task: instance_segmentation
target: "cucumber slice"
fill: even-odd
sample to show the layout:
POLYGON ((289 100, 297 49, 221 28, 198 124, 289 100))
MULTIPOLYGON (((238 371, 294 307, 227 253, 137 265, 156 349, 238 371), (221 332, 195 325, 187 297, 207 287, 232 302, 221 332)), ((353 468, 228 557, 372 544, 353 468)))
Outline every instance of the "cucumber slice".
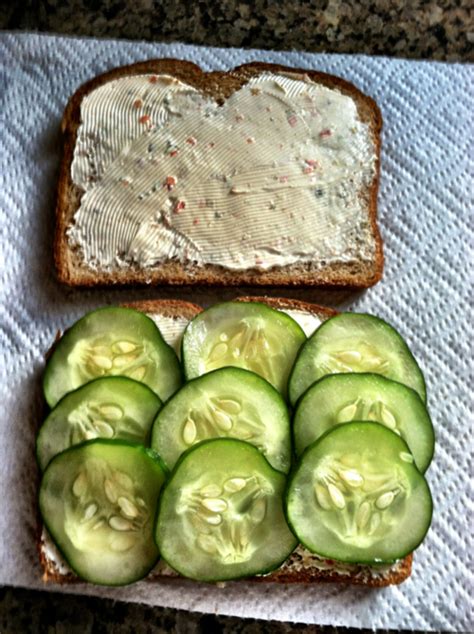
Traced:
POLYGON ((379 374, 404 384, 417 391, 423 401, 426 401, 426 390, 422 372, 404 340, 394 328, 381 319, 368 314, 342 313, 324 322, 308 340, 302 348, 294 366, 289 382, 290 401, 294 404, 310 385, 324 376, 330 374, 354 372, 379 374))
POLYGON ((295 533, 305 547, 322 557, 352 563, 365 564, 390 563, 407 555, 421 543, 430 525, 432 513, 432 499, 425 479, 415 466, 413 457, 403 439, 379 423, 371 422, 352 422, 334 428, 322 436, 305 451, 288 485, 287 500, 287 518, 295 533))
POLYGON ((126 585, 144 577, 156 564, 159 554, 153 539, 153 527, 159 493, 165 478, 165 470, 156 454, 140 445, 131 445, 121 441, 94 440, 72 447, 53 458, 44 473, 40 488, 39 505, 44 522, 55 543, 74 572, 85 580, 104 585, 126 585))
POLYGON ((106 307, 89 313, 76 322, 64 335, 56 345, 46 367, 43 383, 44 394, 47 402, 52 408, 66 394, 93 379, 105 376, 126 376, 148 385, 164 401, 177 390, 181 383, 181 371, 177 357, 172 348, 165 342, 153 321, 143 313, 128 308, 114 307, 106 307))
POLYGON ((254 372, 264 378, 286 396, 288 377, 299 349, 306 340, 306 336, 300 326, 288 315, 257 302, 228 302, 213 306, 199 314, 188 324, 183 337, 182 346, 182 356, 186 378, 190 379, 225 366, 240 367, 254 372))
POLYGON ((434 450, 434 430, 429 414, 423 402, 417 393, 408 387, 379 375, 370 373, 364 374, 349 373, 329 375, 314 383, 298 401, 293 422, 293 429, 296 453, 299 455, 325 432, 337 425, 355 420, 361 421, 370 420, 383 424, 401 436, 409 446, 419 470, 424 473, 430 464, 434 450))
POLYGON ((278 567, 296 547, 297 542, 287 525, 283 510, 283 497, 286 481, 285 476, 272 468, 260 452, 252 445, 236 439, 214 439, 201 443, 188 451, 181 457, 163 490, 157 517, 155 538, 162 556, 170 566, 186 577, 203 581, 224 581, 268 572, 278 567))
POLYGON ((277 390, 261 377, 246 370, 228 367, 213 371, 189 382, 176 393, 165 405, 156 418, 152 429, 151 446, 158 452, 168 468, 172 469, 183 452, 203 440, 219 437, 227 437, 245 440, 258 448, 276 470, 288 473, 291 463, 291 441, 289 417, 285 402, 277 390))
POLYGON ((37 457, 41 470, 45 469, 52 457, 73 445, 79 444, 87 440, 98 438, 120 439, 147 445, 153 421, 161 405, 160 398, 145 385, 126 377, 104 377, 90 382, 63 397, 50 413, 39 430, 36 443, 37 457))

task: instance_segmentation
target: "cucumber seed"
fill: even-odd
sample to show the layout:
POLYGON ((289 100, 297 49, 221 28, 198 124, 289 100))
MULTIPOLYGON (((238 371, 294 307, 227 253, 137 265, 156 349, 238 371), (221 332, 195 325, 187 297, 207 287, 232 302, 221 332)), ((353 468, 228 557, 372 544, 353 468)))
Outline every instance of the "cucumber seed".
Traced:
POLYGON ((192 445, 195 441, 197 436, 197 430, 196 425, 192 418, 188 418, 185 423, 183 429, 182 436, 184 443, 188 445, 192 445))
POLYGON ((358 528, 362 530, 366 526, 371 514, 371 510, 370 503, 366 501, 361 503, 356 512, 355 518, 358 528))
POLYGON ((133 519, 138 516, 138 510, 134 504, 127 498, 123 496, 119 496, 117 502, 123 515, 124 515, 128 518, 133 519))
POLYGON ((321 484, 315 483, 314 490, 317 501, 321 507, 325 510, 331 510, 332 508, 329 496, 327 491, 321 484))
POLYGON ((234 415, 238 414, 242 409, 241 405, 237 401, 229 399, 222 399, 217 401, 217 405, 223 410, 229 414, 234 415))
POLYGON ((262 498, 255 501, 250 511, 250 518, 253 522, 257 524, 261 523, 264 519, 266 514, 267 506, 266 500, 262 498))
POLYGON ((118 531, 128 531, 133 529, 133 525, 132 522, 120 516, 112 516, 109 520, 109 524, 112 529, 118 531))
POLYGON ((340 510, 344 509, 346 505, 344 497, 340 489, 330 482, 327 486, 330 498, 335 506, 340 510))
POLYGON ((387 427, 393 430, 396 428, 397 424, 396 418, 391 411, 386 405, 382 403, 380 409, 382 421, 387 427))
POLYGON ((124 413, 122 408, 120 406, 113 404, 105 404, 99 407, 99 412, 106 420, 111 421, 117 421, 122 418, 124 413))
POLYGON ((87 488, 87 478, 85 472, 81 471, 74 481, 72 488, 73 494, 77 497, 81 497, 85 492, 87 488))
POLYGON ((127 341, 123 340, 125 341, 117 341, 114 345, 113 343, 112 350, 115 352, 124 353, 128 353, 133 352, 136 348, 137 347, 134 343, 127 341))
POLYGON ((112 426, 107 423, 100 421, 93 421, 93 424, 96 430, 100 437, 105 438, 112 438, 114 435, 114 430, 112 426))
POLYGON ((209 361, 217 361, 221 359, 227 352, 228 348, 227 344, 223 342, 219 342, 221 343, 216 344, 212 349, 209 356, 209 361))
POLYGON ((356 414, 357 410, 357 400, 352 403, 342 408, 337 415, 337 423, 341 423, 353 420, 356 414))
POLYGON ((211 484, 205 486, 200 490, 200 494, 204 497, 209 497, 214 498, 220 496, 222 492, 222 489, 216 484, 211 483, 211 484))
POLYGON ((205 515, 203 519, 209 524, 213 526, 217 526, 221 524, 222 522, 222 516, 218 514, 215 514, 211 515, 205 515))
POLYGON ((345 483, 354 488, 362 486, 364 482, 363 476, 355 469, 339 469, 338 473, 345 483))
POLYGON ((231 417, 223 412, 218 410, 213 410, 213 417, 218 427, 222 430, 227 432, 231 430, 233 426, 233 422, 231 417))
POLYGON ((384 493, 377 498, 375 504, 376 505, 378 509, 382 510, 387 508, 391 505, 393 501, 395 496, 393 492, 391 491, 387 491, 389 492, 384 493))
POLYGON ((204 498, 201 503, 203 507, 210 511, 214 513, 218 513, 222 512, 226 510, 228 506, 226 501, 221 498, 204 498))
POLYGON ((94 503, 90 503, 86 508, 83 516, 83 520, 86 521, 90 520, 96 513, 98 508, 96 504, 94 503))
POLYGON ((243 478, 236 477, 227 480, 224 484, 224 491, 231 493, 237 492, 245 488, 246 484, 246 480, 243 478))
POLYGON ((104 491, 107 498, 112 504, 116 504, 118 497, 118 491, 114 483, 109 479, 105 479, 104 482, 104 491))

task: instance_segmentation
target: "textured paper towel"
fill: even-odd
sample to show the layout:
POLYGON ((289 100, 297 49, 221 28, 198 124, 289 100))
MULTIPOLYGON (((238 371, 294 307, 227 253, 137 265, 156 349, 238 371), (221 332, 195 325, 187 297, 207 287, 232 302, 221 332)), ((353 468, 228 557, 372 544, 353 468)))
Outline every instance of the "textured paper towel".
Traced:
MULTIPOLYGON (((59 157, 59 121, 68 96, 85 80, 114 66, 153 57, 190 58, 207 70, 229 68, 245 61, 262 60, 323 70, 350 79, 379 102, 385 119, 380 200, 380 222, 385 242, 386 266, 383 282, 342 304, 375 313, 392 322, 408 340, 425 373, 438 447, 428 477, 434 496, 435 510, 431 533, 416 553, 412 578, 403 585, 378 591, 332 585, 309 587, 230 583, 224 589, 183 581, 152 584, 144 582, 123 589, 103 589, 84 584, 62 590, 194 610, 277 619, 365 627, 473 630, 470 593, 472 589, 472 542, 469 524, 472 519, 471 448, 472 426, 470 392, 472 388, 470 290, 473 242, 469 215, 472 205, 468 158, 472 136, 473 71, 471 67, 362 57, 213 49, 181 45, 166 45, 3 34, 0 39, 1 111, 5 118, 0 135, 2 160, 0 196, 2 263, 1 341, 3 362, 1 367, 0 478, 0 583, 37 588, 43 587, 34 547, 36 524, 34 497, 38 478, 34 463, 34 428, 42 412, 40 381, 43 359, 57 329, 65 327, 87 309, 97 305, 153 296, 175 296, 207 301, 233 296, 234 291, 185 292, 152 290, 69 291, 55 282, 51 255, 55 182, 59 157)), ((313 290, 299 295, 318 300, 313 290)))

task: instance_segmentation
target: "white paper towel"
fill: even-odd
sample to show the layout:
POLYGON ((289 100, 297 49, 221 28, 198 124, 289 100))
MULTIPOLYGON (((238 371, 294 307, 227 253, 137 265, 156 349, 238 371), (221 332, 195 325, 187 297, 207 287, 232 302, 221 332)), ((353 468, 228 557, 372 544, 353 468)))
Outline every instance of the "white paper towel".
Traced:
MULTIPOLYGON (((473 67, 377 58, 214 48, 65 38, 24 34, 0 35, 1 110, 4 121, 0 132, 1 162, 0 212, 2 271, 0 319, 2 344, 0 447, 0 584, 43 588, 35 550, 37 473, 34 463, 34 429, 42 415, 40 380, 44 356, 58 328, 63 328, 90 307, 144 297, 173 296, 208 302, 234 295, 236 291, 189 292, 157 289, 69 291, 55 281, 52 262, 53 211, 60 148, 59 121, 68 97, 84 81, 115 66, 153 57, 190 58, 207 70, 229 68, 247 61, 261 60, 323 70, 350 79, 379 102, 384 116, 381 189, 379 203, 381 227, 385 243, 386 267, 382 283, 344 303, 352 309, 370 311, 392 322, 407 339, 425 372, 437 438, 436 456, 428 474, 436 508, 429 536, 416 553, 412 577, 401 586, 378 590, 330 585, 310 586, 232 583, 223 588, 183 581, 154 584, 142 582, 128 588, 104 589, 85 584, 52 589, 210 612, 315 623, 365 627, 454 630, 473 630, 471 605, 473 545, 470 530, 473 503, 471 438, 472 334, 470 273, 473 247, 469 150, 472 154, 473 67)), ((284 293, 318 300, 316 291, 284 293)))

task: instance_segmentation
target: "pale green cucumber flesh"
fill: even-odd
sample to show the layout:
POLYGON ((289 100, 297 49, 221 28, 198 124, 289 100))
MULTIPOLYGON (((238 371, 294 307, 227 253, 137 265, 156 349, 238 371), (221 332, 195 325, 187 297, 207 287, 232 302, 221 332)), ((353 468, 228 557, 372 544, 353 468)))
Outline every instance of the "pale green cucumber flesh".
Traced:
POLYGON ((132 445, 119 441, 95 440, 72 447, 53 458, 44 472, 39 495, 39 506, 46 527, 58 548, 73 571, 84 580, 103 585, 123 585, 131 583, 145 576, 157 562, 159 555, 153 536, 154 519, 160 490, 165 479, 165 470, 155 453, 139 445, 132 445))
POLYGON ((401 436, 407 443, 414 457, 418 468, 423 474, 430 464, 434 450, 434 430, 429 414, 424 403, 415 391, 402 384, 373 373, 349 373, 341 374, 327 375, 312 385, 297 402, 293 423, 295 451, 299 455, 324 433, 337 425, 355 420, 371 420, 383 424, 401 436))
POLYGON ((43 471, 52 457, 73 445, 97 438, 118 439, 148 445, 152 423, 161 405, 161 401, 155 393, 144 384, 125 377, 106 377, 96 379, 65 395, 48 415, 41 427, 37 436, 36 447, 37 456, 40 467, 43 471))
POLYGON ((350 563, 367 564, 390 563, 402 558, 416 549, 425 536, 431 522, 432 500, 427 482, 415 466, 413 457, 403 439, 379 423, 371 422, 352 422, 332 428, 306 449, 289 481, 286 502, 287 517, 290 525, 301 542, 306 548, 322 557, 350 563))
POLYGON ((213 306, 196 316, 187 326, 182 340, 182 356, 186 378, 191 379, 213 370, 226 366, 240 367, 254 372, 267 380, 284 395, 286 396, 288 377, 299 349, 306 340, 306 336, 300 326, 289 316, 264 304, 253 302, 228 302, 213 306))
POLYGON ((144 383, 163 400, 167 399, 177 390, 181 383, 181 369, 176 355, 172 348, 165 342, 153 321, 143 313, 128 308, 114 307, 107 307, 90 312, 75 323, 55 345, 46 367, 43 383, 44 395, 51 408, 66 394, 93 379, 108 376, 125 376, 144 383))
POLYGON ((260 376, 241 368, 226 367, 208 373, 190 381, 171 398, 159 412, 153 425, 151 440, 151 445, 161 456, 168 468, 172 469, 181 454, 195 444, 211 438, 226 437, 244 440, 254 445, 260 450, 275 469, 287 473, 291 464, 291 440, 289 414, 285 403, 279 392, 260 376))
POLYGON ((381 374, 387 378, 400 382, 417 391, 423 401, 427 401, 424 377, 416 361, 406 343, 395 329, 380 318, 368 314, 342 313, 325 321, 307 341, 300 351, 293 368, 289 381, 289 393, 291 402, 295 404, 299 397, 316 381, 328 374, 356 372, 381 374))
POLYGON ((156 542, 163 558, 170 566, 184 576, 201 581, 220 581, 240 578, 268 572, 278 567, 296 547, 296 540, 286 522, 283 509, 283 498, 286 482, 284 474, 274 470, 257 449, 248 443, 233 439, 216 439, 203 442, 188 451, 180 458, 164 488, 160 501, 155 532, 156 542))

